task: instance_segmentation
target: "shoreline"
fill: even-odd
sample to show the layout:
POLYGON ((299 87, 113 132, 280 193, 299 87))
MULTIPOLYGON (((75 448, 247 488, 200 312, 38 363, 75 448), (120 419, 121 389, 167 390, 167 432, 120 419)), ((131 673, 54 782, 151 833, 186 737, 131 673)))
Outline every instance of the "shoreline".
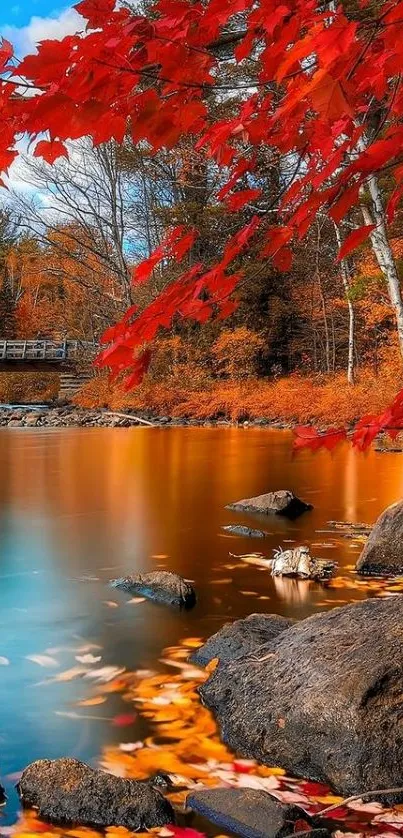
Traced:
POLYGON ((108 410, 93 409, 77 407, 73 405, 32 405, 4 406, 0 405, 0 428, 9 427, 13 428, 100 427, 158 427, 196 427, 245 428, 250 427, 283 430, 291 430, 296 427, 296 423, 275 422, 264 418, 234 422, 223 418, 204 420, 171 417, 166 415, 157 416, 149 412, 129 412, 121 413, 108 410))

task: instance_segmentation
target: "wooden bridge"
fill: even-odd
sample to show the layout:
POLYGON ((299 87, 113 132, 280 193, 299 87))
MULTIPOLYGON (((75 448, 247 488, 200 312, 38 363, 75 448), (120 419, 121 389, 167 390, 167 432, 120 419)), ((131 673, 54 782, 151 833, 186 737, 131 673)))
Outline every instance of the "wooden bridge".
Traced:
POLYGON ((10 340, 2 339, 0 342, 0 361, 7 362, 20 362, 39 361, 51 363, 61 363, 70 360, 76 360, 78 352, 78 341, 67 341, 58 342, 50 340, 10 340))
POLYGON ((49 371, 53 368, 59 371, 75 369, 86 362, 90 362, 96 355, 98 348, 96 344, 71 340, 56 341, 52 340, 16 340, 0 339, 0 371, 49 371))

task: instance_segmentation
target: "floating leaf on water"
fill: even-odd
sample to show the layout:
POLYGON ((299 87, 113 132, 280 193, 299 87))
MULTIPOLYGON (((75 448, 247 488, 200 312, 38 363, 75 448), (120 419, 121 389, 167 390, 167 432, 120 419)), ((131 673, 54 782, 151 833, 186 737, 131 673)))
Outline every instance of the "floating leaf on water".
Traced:
POLYGON ((54 658, 47 655, 38 655, 34 654, 26 656, 26 659, 43 667, 49 667, 47 668, 57 667, 61 664, 54 658))
POLYGON ((139 604, 147 601, 145 597, 134 597, 127 601, 126 604, 139 604))
POLYGON ((87 671, 86 670, 85 677, 94 679, 105 682, 111 681, 126 671, 124 667, 120 668, 115 666, 106 666, 99 669, 87 671))
POLYGON ((141 741, 133 743, 120 743, 119 748, 120 750, 124 752, 131 753, 140 749, 144 747, 144 743, 141 741))
POLYGON ((191 638, 186 638, 181 641, 182 642, 180 643, 189 648, 198 648, 203 645, 203 641, 201 638, 193 637, 189 637, 191 638))
POLYGON ((111 608, 118 608, 119 606, 119 604, 117 602, 113 601, 103 601, 103 604, 111 608))
POLYGON ((75 660, 80 663, 85 664, 92 664, 100 662, 102 660, 102 656, 100 656, 96 657, 90 653, 85 655, 77 656, 76 655, 75 660))
POLYGON ((95 696, 91 698, 85 699, 77 702, 77 706, 94 706, 102 704, 106 702, 106 698, 107 697, 99 695, 101 696, 95 696))
POLYGON ((65 682, 73 680, 78 677, 87 674, 87 670, 81 666, 76 666, 78 667, 73 667, 58 674, 51 679, 51 681, 65 682))
POLYGON ((232 578, 223 578, 219 579, 211 580, 210 583, 211 584, 217 585, 222 584, 230 584, 234 581, 233 580, 232 578))
POLYGON ((137 718, 136 714, 130 713, 125 714, 121 714, 116 716, 112 719, 112 725, 116 727, 124 727, 133 724, 137 718))
POLYGON ((6 657, 0 656, 0 665, 4 666, 8 666, 10 663, 9 659, 6 657))

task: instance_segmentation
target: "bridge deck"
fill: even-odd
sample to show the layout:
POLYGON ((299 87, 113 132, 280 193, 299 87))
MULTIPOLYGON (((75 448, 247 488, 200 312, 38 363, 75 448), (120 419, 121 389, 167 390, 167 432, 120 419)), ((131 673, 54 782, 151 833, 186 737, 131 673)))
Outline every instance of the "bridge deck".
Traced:
POLYGON ((79 343, 75 341, 30 340, 8 340, 0 339, 0 361, 21 362, 37 361, 55 363, 77 359, 79 343))

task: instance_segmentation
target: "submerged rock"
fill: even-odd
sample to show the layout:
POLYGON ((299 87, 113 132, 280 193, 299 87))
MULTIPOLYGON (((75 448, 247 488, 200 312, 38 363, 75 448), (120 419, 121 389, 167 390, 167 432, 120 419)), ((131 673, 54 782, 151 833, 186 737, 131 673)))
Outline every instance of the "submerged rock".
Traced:
POLYGON ((232 661, 222 661, 199 690, 204 703, 216 716, 224 742, 241 755, 269 765, 279 765, 293 776, 301 776, 330 785, 343 796, 362 793, 369 790, 396 788, 402 786, 403 766, 403 735, 401 717, 403 686, 403 596, 388 599, 373 599, 352 604, 313 616, 289 627, 251 656, 243 656, 232 661))
POLYGON ((394 575, 403 573, 403 500, 387 507, 378 519, 358 560, 356 566, 357 572, 364 575, 394 575))
POLYGON ((264 531, 251 528, 241 525, 227 525, 222 527, 223 530, 234 535, 253 538, 264 538, 268 536, 268 533, 264 531))
POLYGON ((252 614, 247 617, 233 622, 224 626, 191 655, 190 660, 197 665, 206 666, 213 658, 218 658, 222 661, 233 661, 249 653, 253 653, 263 646, 267 646, 267 644, 292 625, 294 621, 275 614, 252 614))
POLYGON ((290 490, 281 490, 242 500, 226 505, 228 509, 245 512, 250 512, 260 514, 274 514, 283 516, 294 519, 304 512, 313 508, 311 504, 307 504, 298 498, 290 490))
POLYGON ((320 560, 310 556, 309 547, 301 546, 296 548, 284 551, 280 549, 275 551, 275 555, 271 567, 272 576, 297 576, 301 578, 319 581, 325 581, 332 576, 337 565, 335 562, 328 560, 320 560))
POLYGON ((55 823, 77 824, 98 827, 121 826, 133 831, 144 830, 174 822, 174 812, 171 805, 153 785, 151 781, 137 781, 118 777, 92 768, 76 759, 64 758, 53 760, 40 760, 33 763, 24 770, 18 785, 19 796, 24 807, 37 809, 40 817, 55 823))
POLYGON ((167 571, 152 571, 111 581, 112 586, 126 591, 132 594, 139 594, 148 598, 154 601, 182 608, 190 609, 196 604, 196 594, 193 586, 177 574, 167 571))
POLYGON ((226 788, 216 788, 193 792, 187 796, 186 806, 225 830, 247 838, 284 838, 291 835, 295 831, 299 832, 306 829, 313 838, 326 838, 329 834, 325 828, 311 832, 312 819, 304 810, 295 805, 284 804, 272 797, 265 790, 226 788), (297 831, 293 826, 299 821, 297 831))

